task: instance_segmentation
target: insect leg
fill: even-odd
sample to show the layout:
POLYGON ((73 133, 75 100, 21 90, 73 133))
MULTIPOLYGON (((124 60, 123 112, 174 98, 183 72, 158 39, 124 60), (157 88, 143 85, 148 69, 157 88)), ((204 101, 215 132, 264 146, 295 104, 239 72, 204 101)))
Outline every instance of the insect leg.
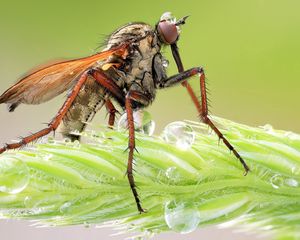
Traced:
POLYGON ((133 113, 132 102, 138 102, 144 104, 150 100, 144 95, 143 94, 136 91, 129 91, 127 95, 126 96, 125 105, 127 116, 128 127, 129 133, 129 140, 128 147, 129 153, 128 157, 127 174, 128 180, 133 194, 135 199, 138 210, 141 214, 144 210, 141 205, 139 197, 137 192, 135 183, 133 175, 133 161, 135 146, 135 137, 134 124, 133 113))
POLYGON ((244 175, 246 175, 250 169, 246 163, 240 155, 236 150, 215 125, 211 120, 208 115, 208 110, 206 90, 205 75, 204 71, 202 67, 196 67, 182 72, 167 79, 162 83, 160 87, 164 88, 165 87, 169 87, 175 85, 176 83, 180 83, 185 86, 193 102, 196 107, 200 117, 203 122, 211 127, 212 129, 224 143, 229 150, 232 151, 244 167, 245 171, 244 175), (200 74, 200 79, 201 101, 201 105, 194 91, 190 85, 187 81, 187 79, 197 74, 200 74))
POLYGON ((110 99, 107 99, 105 103, 107 111, 108 111, 109 115, 109 119, 108 124, 110 128, 113 128, 115 121, 115 117, 116 113, 118 113, 117 109, 114 106, 110 99))
POLYGON ((119 102, 121 106, 124 106, 125 102, 125 97, 123 92, 121 88, 111 79, 106 76, 101 70, 95 69, 90 69, 88 72, 97 82, 107 90, 108 90, 111 95, 119 102))
POLYGON ((123 93, 117 85, 111 80, 104 75, 101 71, 91 69, 84 72, 79 79, 74 87, 72 91, 68 96, 65 102, 57 114, 53 119, 48 125, 48 127, 26 137, 22 138, 22 140, 16 143, 6 144, 0 150, 0 154, 7 150, 19 148, 31 142, 48 134, 52 131, 56 130, 77 96, 80 90, 85 83, 88 78, 88 75, 90 75, 102 86, 108 90, 110 94, 114 96, 120 103, 124 103, 124 98, 123 93))
POLYGON ((8 144, 7 143, 4 147, 0 148, 0 154, 6 151, 7 150, 19 148, 31 142, 48 134, 52 131, 55 131, 59 125, 65 115, 72 104, 74 100, 78 94, 81 88, 86 81, 87 80, 88 72, 84 72, 81 76, 71 92, 68 96, 65 102, 57 114, 53 119, 48 125, 48 127, 37 132, 26 137, 22 138, 22 140, 16 143, 8 144))

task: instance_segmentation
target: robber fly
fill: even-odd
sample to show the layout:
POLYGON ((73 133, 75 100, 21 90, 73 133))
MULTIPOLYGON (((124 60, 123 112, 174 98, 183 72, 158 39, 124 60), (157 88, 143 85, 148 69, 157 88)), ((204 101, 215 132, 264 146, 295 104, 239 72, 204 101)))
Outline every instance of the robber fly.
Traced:
POLYGON ((135 146, 135 139, 133 111, 147 107, 154 101, 157 89, 166 88, 181 84, 186 88, 198 112, 200 119, 211 128, 238 159, 245 168, 245 176, 250 169, 239 154, 209 118, 208 113, 205 79, 205 74, 202 67, 195 67, 185 71, 176 45, 180 34, 180 26, 185 24, 187 16, 177 21, 168 13, 164 13, 155 27, 144 23, 130 23, 119 28, 109 36, 103 51, 88 57, 56 63, 40 69, 23 78, 0 96, 0 103, 7 103, 9 112, 13 112, 21 103, 28 104, 39 104, 47 101, 66 91, 70 91, 67 98, 55 117, 51 121, 46 128, 23 138, 19 142, 7 144, 0 148, 0 153, 13 149, 19 148, 58 129, 65 136, 75 141, 76 137, 70 133, 75 130, 82 131, 86 127, 86 122, 90 121, 101 107, 105 106, 109 114, 108 126, 114 126, 116 111, 113 102, 117 103, 127 113, 128 130, 129 134, 127 176, 139 212, 144 212, 137 192, 133 174, 133 161, 135 146), (169 78, 166 73, 165 59, 161 53, 161 48, 170 45, 179 73, 169 78), (200 75, 201 102, 199 102, 197 97, 187 80, 194 75, 200 75))

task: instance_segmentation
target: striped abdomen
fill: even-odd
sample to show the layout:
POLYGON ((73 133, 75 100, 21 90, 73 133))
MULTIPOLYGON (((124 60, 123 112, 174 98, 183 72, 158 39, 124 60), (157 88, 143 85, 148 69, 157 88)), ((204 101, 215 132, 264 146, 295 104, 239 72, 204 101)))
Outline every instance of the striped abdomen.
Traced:
POLYGON ((72 135, 72 132, 76 131, 82 132, 86 126, 86 122, 88 122, 92 120, 98 110, 100 110, 105 103, 104 99, 105 95, 105 91, 94 79, 90 78, 83 87, 74 101, 71 108, 68 111, 66 115, 63 119, 63 121, 60 125, 58 131, 65 137, 70 138, 73 142, 73 140, 77 140, 80 138, 76 135, 72 135))

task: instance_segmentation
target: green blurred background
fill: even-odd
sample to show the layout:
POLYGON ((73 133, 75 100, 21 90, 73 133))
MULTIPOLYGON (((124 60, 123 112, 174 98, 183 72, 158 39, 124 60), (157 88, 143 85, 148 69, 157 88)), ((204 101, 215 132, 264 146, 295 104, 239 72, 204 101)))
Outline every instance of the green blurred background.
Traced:
MULTIPOLYGON (((183 27, 179 44, 185 68, 196 66, 204 66, 207 74, 212 114, 250 125, 262 125, 269 123, 276 128, 300 132, 299 120, 300 116, 298 105, 299 101, 300 85, 299 77, 300 73, 300 1, 294 0, 281 1, 277 0, 254 0, 248 1, 240 0, 214 1, 210 0, 194 1, 56 1, 0 1, 0 67, 1 79, 0 92, 4 91, 29 69, 50 60, 61 58, 75 58, 93 54, 106 35, 125 23, 132 21, 142 21, 155 25, 162 13, 170 11, 178 18, 187 15, 191 16, 183 27)), ((42 122, 49 121, 63 102, 64 97, 61 96, 54 100, 39 106, 20 106, 14 114, 8 114, 4 106, 0 106, 1 126, 1 142, 7 141, 18 136, 42 128, 42 122)), ((149 109, 160 131, 170 121, 188 119, 197 120, 196 112, 185 90, 179 86, 172 89, 160 91, 155 102, 149 109)), ((176 68, 171 58, 169 49, 164 49, 165 54, 171 62, 168 74, 176 74, 176 68)), ((191 82, 199 94, 198 79, 192 78, 191 82)), ((94 122, 102 121, 105 116, 100 114, 94 122)))

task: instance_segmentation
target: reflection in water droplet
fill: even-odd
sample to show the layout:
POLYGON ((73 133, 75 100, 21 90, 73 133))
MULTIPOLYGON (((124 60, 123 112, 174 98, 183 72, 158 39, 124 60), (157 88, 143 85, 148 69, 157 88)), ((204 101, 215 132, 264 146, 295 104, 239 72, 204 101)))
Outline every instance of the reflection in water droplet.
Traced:
POLYGON ((289 179, 285 179, 286 186, 287 185, 291 187, 298 187, 299 184, 298 181, 292 178, 287 178, 289 179))
POLYGON ((279 174, 275 174, 275 175, 271 177, 270 181, 273 188, 277 189, 281 187, 282 186, 284 181, 283 177, 279 174))
POLYGON ((180 180, 181 177, 179 172, 177 168, 173 166, 174 167, 170 167, 166 170, 165 174, 167 177, 169 179, 173 181, 176 181, 180 180))
POLYGON ((164 215, 166 223, 170 229, 171 229, 177 232, 183 233, 189 233, 195 230, 198 226, 200 222, 200 215, 198 210, 196 206, 193 204, 182 202, 177 202, 173 200, 166 203, 164 209, 164 215))
MULTIPOLYGON (((139 132, 146 134, 150 136, 154 133, 155 127, 155 122, 151 119, 151 115, 147 111, 141 110, 136 110, 138 111, 134 111, 133 114, 135 129, 138 133, 139 132)), ((127 129, 128 124, 127 121, 127 115, 125 112, 121 117, 118 122, 118 127, 117 125, 118 131, 122 131, 123 129, 127 129)))
POLYGON ((3 192, 12 194, 16 194, 21 192, 26 188, 29 183, 30 178, 29 174, 29 170, 26 164, 22 161, 18 159, 10 158, 1 158, 0 161, 0 191, 3 192))
POLYGON ((174 144, 179 148, 183 150, 188 150, 186 149, 192 148, 191 147, 195 140, 195 133, 192 127, 187 124, 183 122, 173 122, 167 125, 164 130, 163 133, 163 139, 167 142, 171 144, 174 144))

